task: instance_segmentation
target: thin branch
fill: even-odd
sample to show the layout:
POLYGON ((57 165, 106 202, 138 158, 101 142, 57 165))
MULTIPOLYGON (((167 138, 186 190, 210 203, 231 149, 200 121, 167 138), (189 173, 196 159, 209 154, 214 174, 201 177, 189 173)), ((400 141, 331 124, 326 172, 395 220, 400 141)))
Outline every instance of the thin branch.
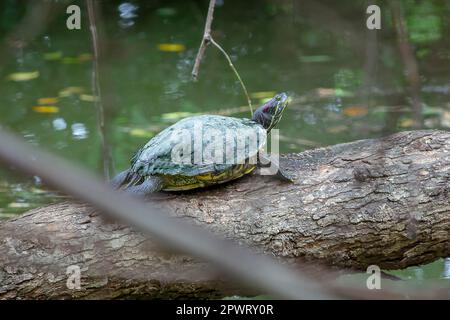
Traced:
POLYGON ((204 54, 206 47, 209 43, 211 38, 211 27, 215 5, 216 0, 210 0, 204 31, 204 34, 197 54, 192 72, 193 79, 197 81, 200 64, 204 54))
POLYGON ((87 5, 92 42, 94 54, 92 76, 92 89, 95 99, 94 101, 97 112, 97 125, 101 140, 103 164, 103 175, 106 180, 109 180, 110 176, 111 162, 112 164, 110 150, 106 135, 105 122, 105 113, 101 97, 101 92, 99 80, 99 55, 98 36, 95 18, 95 10, 93 0, 86 0, 87 5))
POLYGON ((250 97, 244 83, 237 70, 233 64, 230 57, 222 47, 216 42, 214 40, 211 34, 211 25, 212 23, 215 4, 216 0, 210 0, 205 26, 204 33, 199 49, 197 54, 192 72, 192 76, 194 80, 198 80, 199 67, 205 51, 207 44, 211 43, 221 51, 224 55, 228 62, 230 67, 233 71, 237 78, 243 90, 246 97, 249 108, 250 108, 251 116, 253 116, 253 110, 250 97))
POLYGON ((231 60, 231 59, 224 49, 211 37, 210 42, 220 50, 224 55, 228 62, 231 69, 232 69, 241 85, 247 99, 248 104, 250 108, 251 114, 253 117, 253 110, 250 97, 244 83, 241 78, 238 72, 234 66, 231 60))

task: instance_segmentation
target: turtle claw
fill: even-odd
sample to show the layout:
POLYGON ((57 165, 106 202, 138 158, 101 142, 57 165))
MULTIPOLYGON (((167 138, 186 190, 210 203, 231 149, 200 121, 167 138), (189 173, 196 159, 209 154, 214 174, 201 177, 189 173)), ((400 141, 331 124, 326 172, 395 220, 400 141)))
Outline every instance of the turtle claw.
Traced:
MULTIPOLYGON (((296 176, 290 174, 285 171, 278 168, 277 172, 274 175, 280 180, 286 182, 293 183, 297 180, 296 176)), ((255 174, 260 175, 268 175, 266 174, 261 173, 261 168, 257 168, 255 171, 255 174)))
POLYGON ((262 174, 261 171, 267 168, 265 167, 269 167, 268 171, 266 171, 265 175, 269 174, 273 175, 274 174, 280 179, 284 181, 291 182, 291 183, 296 181, 296 177, 286 172, 284 169, 280 168, 279 160, 267 154, 263 153, 258 153, 259 159, 258 157, 260 167, 258 169, 258 174, 262 174))
POLYGON ((276 176, 281 180, 288 182, 294 183, 296 181, 296 177, 279 168, 278 169, 276 176))

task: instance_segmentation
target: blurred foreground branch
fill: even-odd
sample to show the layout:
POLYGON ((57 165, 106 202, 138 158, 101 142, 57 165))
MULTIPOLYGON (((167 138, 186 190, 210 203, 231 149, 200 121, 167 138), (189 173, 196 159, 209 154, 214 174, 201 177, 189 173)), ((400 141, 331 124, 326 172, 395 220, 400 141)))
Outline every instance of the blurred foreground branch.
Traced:
MULTIPOLYGON (((150 218, 154 239, 121 224, 104 221, 101 216, 86 215, 86 204, 63 203, 33 210, 22 216, 0 224, 0 298, 127 298, 131 297, 160 298, 210 298, 243 293, 244 286, 227 280, 207 263, 185 255, 166 251, 157 246, 154 240, 175 238, 188 244, 196 237, 188 229, 160 228, 160 218, 152 213, 157 208, 167 214, 203 227, 214 233, 278 257, 285 262, 300 265, 309 262, 317 269, 321 265, 365 270, 367 266, 374 264, 382 268, 397 269, 430 262, 450 254, 450 171, 450 133, 439 131, 415 131, 399 133, 383 139, 365 140, 284 156, 280 163, 298 179, 294 184, 283 183, 269 176, 249 176, 223 186, 182 194, 158 194, 151 198, 153 205, 142 212, 142 218, 150 218), (71 265, 80 266, 82 279, 81 290, 68 290, 66 268, 71 265)), ((213 248, 224 264, 235 264, 244 279, 251 274, 264 276, 286 286, 278 277, 281 269, 270 269, 252 254, 237 261, 234 253, 213 240, 196 238, 196 246, 213 248)), ((383 284, 382 290, 364 290, 364 294, 330 288, 326 281, 327 272, 321 272, 319 281, 322 291, 304 281, 299 274, 297 279, 312 297, 324 297, 324 289, 333 296, 361 298, 371 294, 388 299, 390 293, 383 284)), ((138 209, 120 198, 120 209, 133 217, 138 209)), ((90 192, 93 202, 109 194, 90 192)), ((410 299, 420 294, 426 295, 426 289, 407 294, 410 299)), ((270 286, 266 285, 260 292, 266 292, 270 286)), ((213 254, 213 262, 219 259, 213 254)), ((225 270, 233 269, 227 265, 225 270)))

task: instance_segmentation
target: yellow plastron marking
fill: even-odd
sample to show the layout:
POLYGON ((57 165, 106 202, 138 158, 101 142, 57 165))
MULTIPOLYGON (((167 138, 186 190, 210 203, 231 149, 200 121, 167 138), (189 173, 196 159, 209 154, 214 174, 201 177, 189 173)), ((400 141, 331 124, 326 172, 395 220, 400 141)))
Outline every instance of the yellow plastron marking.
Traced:
POLYGON ((201 181, 210 182, 215 182, 219 183, 229 181, 240 177, 253 171, 256 167, 257 166, 251 165, 249 168, 249 165, 248 165, 241 164, 234 167, 230 170, 227 170, 221 173, 217 174, 213 173, 209 173, 197 176, 197 180, 201 181))
POLYGON ((209 173, 199 175, 195 178, 200 181, 207 181, 211 182, 220 181, 227 177, 228 176, 230 172, 228 171, 226 171, 219 174, 209 173))
POLYGON ((176 186, 169 186, 163 189, 166 191, 178 191, 189 190, 197 188, 202 187, 205 185, 201 183, 195 183, 197 184, 192 184, 176 186))
POLYGON ((247 170, 244 172, 244 174, 248 174, 252 172, 256 167, 257 166, 253 166, 251 167, 247 170))
POLYGON ((176 191, 187 190, 204 187, 213 184, 218 183, 218 184, 242 177, 244 175, 250 173, 257 167, 254 165, 245 164, 241 164, 234 167, 230 170, 227 170, 218 174, 211 172, 200 175, 194 177, 172 176, 166 176, 166 186, 163 190, 170 191, 176 191), (194 183, 192 179, 194 179, 198 182, 194 183))

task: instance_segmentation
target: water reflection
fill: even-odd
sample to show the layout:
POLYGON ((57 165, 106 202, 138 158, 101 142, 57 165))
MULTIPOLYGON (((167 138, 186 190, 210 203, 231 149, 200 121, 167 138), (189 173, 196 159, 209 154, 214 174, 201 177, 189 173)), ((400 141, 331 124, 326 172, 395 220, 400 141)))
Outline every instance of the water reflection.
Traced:
POLYGON ((57 118, 52 121, 53 127, 54 129, 58 131, 65 130, 67 128, 67 124, 65 120, 62 118, 57 118))
POLYGON ((137 14, 138 6, 131 3, 126 2, 119 5, 118 8, 120 18, 119 21, 119 25, 123 28, 128 28, 134 25, 136 21, 134 21, 137 16, 137 14))
POLYGON ((87 129, 84 124, 80 123, 73 123, 71 127, 72 131, 72 135, 75 140, 87 139, 89 131, 87 129))
POLYGON ((450 279, 450 258, 446 258, 444 261, 444 267, 443 278, 446 279, 450 279))

